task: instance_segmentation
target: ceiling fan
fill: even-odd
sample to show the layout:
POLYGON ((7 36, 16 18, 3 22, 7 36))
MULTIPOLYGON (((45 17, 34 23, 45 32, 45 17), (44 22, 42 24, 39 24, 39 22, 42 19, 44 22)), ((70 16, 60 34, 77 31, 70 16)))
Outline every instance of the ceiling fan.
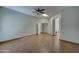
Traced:
POLYGON ((46 13, 44 12, 45 10, 46 9, 36 8, 34 9, 37 14, 37 15, 42 14, 46 13))
POLYGON ((35 13, 36 15, 40 15, 40 14, 45 17, 49 17, 47 16, 49 15, 45 14, 45 9, 37 8, 33 9, 36 11, 32 13, 35 13))

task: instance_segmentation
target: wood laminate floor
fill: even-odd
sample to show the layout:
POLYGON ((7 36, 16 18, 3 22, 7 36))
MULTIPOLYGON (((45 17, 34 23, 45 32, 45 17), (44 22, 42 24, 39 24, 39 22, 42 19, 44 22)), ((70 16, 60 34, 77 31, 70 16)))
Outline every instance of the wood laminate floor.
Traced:
POLYGON ((47 34, 41 34, 39 35, 35 35, 27 36, 23 38, 21 38, 10 41, 2 43, 0 43, 0 52, 2 53, 6 52, 11 53, 51 53, 60 52, 62 53, 67 52, 71 52, 69 53, 74 52, 79 52, 79 45, 74 44, 59 40, 58 40, 56 36, 52 36, 47 34))

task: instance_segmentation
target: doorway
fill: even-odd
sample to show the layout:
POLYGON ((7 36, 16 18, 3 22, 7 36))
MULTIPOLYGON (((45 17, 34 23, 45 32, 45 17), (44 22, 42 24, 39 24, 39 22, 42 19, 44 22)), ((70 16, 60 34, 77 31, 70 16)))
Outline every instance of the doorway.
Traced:
POLYGON ((38 35, 38 24, 36 24, 36 35, 38 35))
POLYGON ((57 17, 53 19, 52 22, 52 30, 53 36, 59 36, 60 38, 60 17, 57 17))
POLYGON ((36 24, 36 34, 47 33, 48 33, 48 23, 40 23, 36 24))
POLYGON ((47 34, 48 32, 48 23, 42 23, 42 28, 41 33, 43 33, 47 34))
POLYGON ((61 19, 57 18, 55 20, 55 32, 58 37, 60 34, 60 20, 61 19))

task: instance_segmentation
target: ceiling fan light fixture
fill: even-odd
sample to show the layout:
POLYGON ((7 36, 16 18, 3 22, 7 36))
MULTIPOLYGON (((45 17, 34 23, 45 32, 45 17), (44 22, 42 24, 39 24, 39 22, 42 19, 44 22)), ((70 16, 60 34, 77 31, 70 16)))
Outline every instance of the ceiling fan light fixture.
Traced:
POLYGON ((41 14, 43 15, 41 16, 48 17, 48 15, 46 14, 41 14))

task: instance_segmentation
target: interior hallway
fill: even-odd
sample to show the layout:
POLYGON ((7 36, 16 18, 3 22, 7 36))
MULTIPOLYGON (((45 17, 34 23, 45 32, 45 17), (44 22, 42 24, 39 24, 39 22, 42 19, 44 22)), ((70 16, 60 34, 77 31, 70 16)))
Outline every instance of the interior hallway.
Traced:
POLYGON ((5 52, 18 53, 26 53, 24 52, 31 53, 43 53, 46 52, 44 53, 51 52, 49 53, 58 52, 79 52, 79 45, 74 44, 70 43, 60 40, 58 44, 57 41, 55 43, 56 37, 57 36, 53 36, 46 34, 41 34, 39 35, 34 35, 28 36, 21 38, 20 38, 13 40, 2 43, 0 43, 0 52, 5 52))

